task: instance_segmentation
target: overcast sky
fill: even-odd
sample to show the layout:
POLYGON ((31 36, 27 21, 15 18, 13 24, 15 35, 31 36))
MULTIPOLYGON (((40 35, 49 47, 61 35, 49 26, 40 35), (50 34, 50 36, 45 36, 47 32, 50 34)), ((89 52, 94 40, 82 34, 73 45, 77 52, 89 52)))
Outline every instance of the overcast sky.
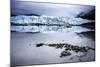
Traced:
POLYGON ((76 5, 62 4, 57 4, 43 3, 29 2, 24 2, 20 1, 22 2, 19 1, 15 2, 17 1, 12 1, 11 6, 12 15, 13 14, 17 14, 15 15, 19 14, 17 15, 22 14, 35 14, 42 15, 57 16, 69 16, 74 17, 80 13, 82 12, 87 13, 89 11, 94 9, 94 6, 84 5, 76 5))

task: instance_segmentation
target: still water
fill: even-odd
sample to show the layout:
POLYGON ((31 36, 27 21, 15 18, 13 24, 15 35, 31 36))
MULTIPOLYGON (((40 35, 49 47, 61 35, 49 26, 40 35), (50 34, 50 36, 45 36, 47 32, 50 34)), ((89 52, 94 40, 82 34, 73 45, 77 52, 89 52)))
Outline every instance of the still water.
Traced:
POLYGON ((57 32, 63 32, 61 33, 68 32, 80 32, 93 31, 93 30, 83 27, 79 26, 72 26, 69 28, 68 28, 64 26, 11 26, 11 30, 13 31, 24 32, 33 32, 34 33, 35 32, 44 33, 57 32))
POLYGON ((43 64, 60 63, 78 62, 87 61, 94 61, 95 59, 95 50, 90 49, 89 49, 85 52, 76 52, 72 50, 68 51, 69 53, 70 51, 70 55, 62 57, 61 56, 62 53, 66 52, 65 50, 66 48, 65 47, 59 48, 54 47, 56 46, 52 46, 52 47, 47 44, 55 44, 64 43, 69 44, 73 46, 86 47, 92 48, 94 49, 95 47, 95 41, 90 38, 89 38, 84 35, 82 33, 80 37, 77 33, 84 32, 93 31, 93 30, 78 26, 74 26, 70 28, 60 27, 59 29, 57 26, 51 27, 43 26, 45 27, 40 26, 42 27, 28 26, 11 26, 11 30, 20 31, 18 32, 11 32, 12 36, 11 34, 11 63, 12 65, 21 66, 26 65, 43 64), (39 47, 36 46, 36 44, 40 44, 38 43, 41 43, 46 44, 39 47), (40 32, 38 33, 24 33, 26 32, 40 32))

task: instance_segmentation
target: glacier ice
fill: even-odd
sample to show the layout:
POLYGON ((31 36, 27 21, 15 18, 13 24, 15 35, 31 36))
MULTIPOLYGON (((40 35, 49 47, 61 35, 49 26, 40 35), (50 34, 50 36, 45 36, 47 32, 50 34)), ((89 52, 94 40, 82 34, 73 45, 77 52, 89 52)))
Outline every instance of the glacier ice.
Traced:
POLYGON ((78 32, 85 31, 89 31, 91 30, 82 27, 76 26, 74 26, 70 28, 71 25, 75 25, 85 23, 90 22, 93 20, 88 20, 80 18, 73 18, 69 17, 57 16, 44 16, 46 15, 40 16, 31 16, 19 15, 17 16, 12 16, 11 19, 11 23, 19 24, 19 26, 11 26, 11 30, 13 31, 22 32, 43 32, 41 33, 48 32, 78 32), (37 23, 40 24, 46 24, 44 25, 32 25, 34 26, 31 25, 32 23, 37 24, 37 23), (23 24, 23 26, 20 26, 20 24, 23 24), (27 24, 27 26, 24 26, 24 24, 27 24), (62 26, 59 26, 60 25, 62 26))

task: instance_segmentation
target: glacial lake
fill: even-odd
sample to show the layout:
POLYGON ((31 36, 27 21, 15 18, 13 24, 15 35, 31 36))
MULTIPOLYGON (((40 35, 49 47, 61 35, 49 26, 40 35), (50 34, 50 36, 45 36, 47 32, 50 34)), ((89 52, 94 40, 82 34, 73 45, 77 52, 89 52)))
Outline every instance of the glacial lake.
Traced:
MULTIPOLYGON (((51 27, 43 26, 45 27, 39 26, 41 27, 29 26, 11 26, 11 30, 17 31, 19 32, 11 32, 11 63, 12 65, 21 66, 29 65, 42 64, 60 63, 62 63, 77 62, 94 61, 95 59, 95 50, 91 50, 94 49, 95 49, 95 41, 93 39, 89 38, 83 34, 82 35, 81 32, 86 32, 90 31, 94 32, 94 30, 88 29, 83 27, 77 26, 73 26, 70 28, 63 27, 59 28, 57 26, 51 27), (72 50, 68 51, 70 55, 62 57, 61 56, 62 52, 63 54, 66 48, 65 47, 59 48, 54 47, 56 46, 52 47, 47 45, 50 44, 61 44, 59 43, 64 43, 72 45, 72 46, 85 47, 87 48, 88 47, 93 49, 89 49, 85 52, 76 52, 72 50), (39 47, 37 47, 37 44, 38 44, 42 43, 46 45, 42 45, 39 47), (29 32, 33 32, 31 33, 27 33, 29 32), (34 32, 38 32, 37 33, 33 33, 34 32), (80 34, 78 34, 76 33, 80 33, 80 34)), ((89 35, 88 32, 87 35, 89 35)))

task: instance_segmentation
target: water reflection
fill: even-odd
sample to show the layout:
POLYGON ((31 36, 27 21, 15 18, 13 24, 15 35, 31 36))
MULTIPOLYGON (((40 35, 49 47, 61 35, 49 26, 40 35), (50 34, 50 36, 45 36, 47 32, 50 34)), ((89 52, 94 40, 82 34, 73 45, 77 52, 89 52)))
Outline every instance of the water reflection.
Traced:
POLYGON ((84 32, 89 31, 95 31, 84 27, 78 26, 73 26, 69 28, 64 26, 11 26, 11 30, 13 31, 20 32, 31 32, 36 33, 34 32, 44 33, 57 32, 83 32, 86 31, 84 32))

